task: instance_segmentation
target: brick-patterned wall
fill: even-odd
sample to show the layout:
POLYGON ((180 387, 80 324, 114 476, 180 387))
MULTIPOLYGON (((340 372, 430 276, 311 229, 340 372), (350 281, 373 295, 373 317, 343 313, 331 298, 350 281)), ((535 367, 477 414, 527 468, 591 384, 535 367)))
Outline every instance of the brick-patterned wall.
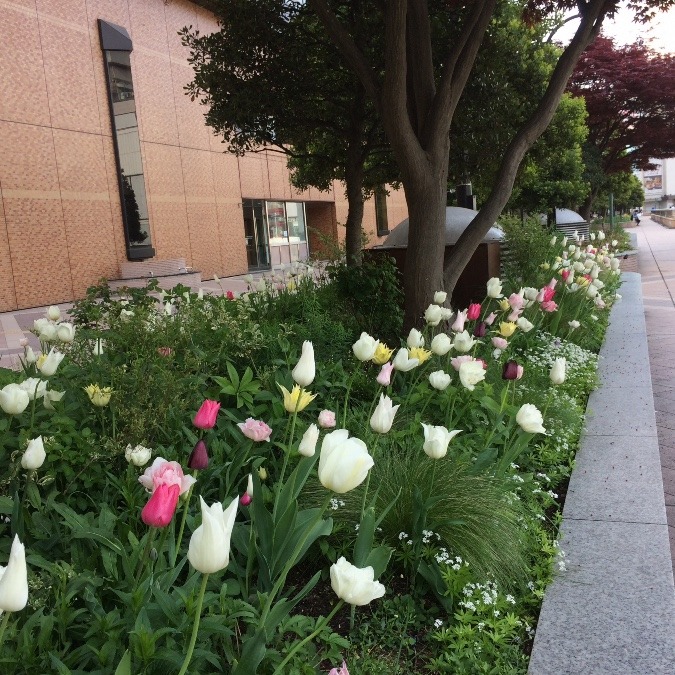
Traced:
MULTIPOLYGON (((187 24, 206 34, 218 27, 210 12, 186 0, 0 0, 0 305, 0 312, 81 298, 87 287, 102 277, 116 278, 126 258, 102 54, 99 43, 97 18, 126 27, 134 44, 131 59, 152 239, 157 258, 186 258, 188 266, 201 271, 205 277, 241 274, 247 271, 241 197, 326 202, 335 202, 337 221, 343 223, 347 213, 343 187, 337 183, 327 194, 311 189, 301 193, 291 187, 284 157, 270 151, 238 158, 223 152, 224 147, 204 124, 203 107, 189 99, 182 90, 193 74, 177 31, 187 24)), ((388 197, 390 227, 405 217, 405 203, 401 191, 388 197)), ((368 203, 364 225, 372 244, 376 242, 374 208, 368 203)))

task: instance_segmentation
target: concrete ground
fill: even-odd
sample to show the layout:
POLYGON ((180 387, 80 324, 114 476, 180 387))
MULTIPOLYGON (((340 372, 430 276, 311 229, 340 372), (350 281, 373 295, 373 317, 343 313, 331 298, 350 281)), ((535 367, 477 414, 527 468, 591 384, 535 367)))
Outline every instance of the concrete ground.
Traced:
POLYGON ((665 497, 667 520, 669 528, 671 555, 675 561, 675 232, 645 217, 633 231, 637 234, 638 248, 638 271, 642 276, 642 283, 655 411, 665 497))

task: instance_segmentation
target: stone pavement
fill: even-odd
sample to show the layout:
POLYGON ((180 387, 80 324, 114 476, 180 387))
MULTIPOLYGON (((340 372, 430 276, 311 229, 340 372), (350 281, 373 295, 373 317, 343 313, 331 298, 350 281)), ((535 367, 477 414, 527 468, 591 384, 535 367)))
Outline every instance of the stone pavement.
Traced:
POLYGON ((675 561, 675 232, 645 217, 633 231, 637 234, 638 250, 638 270, 642 277, 642 283, 652 383, 665 498, 667 520, 669 528, 671 555, 675 561))

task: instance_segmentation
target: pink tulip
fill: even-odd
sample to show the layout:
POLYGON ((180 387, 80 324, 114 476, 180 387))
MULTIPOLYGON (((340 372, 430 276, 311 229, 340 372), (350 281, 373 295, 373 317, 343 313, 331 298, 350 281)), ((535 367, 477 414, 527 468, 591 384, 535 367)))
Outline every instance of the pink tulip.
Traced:
POLYGON ((558 282, 558 280, 554 277, 548 282, 547 286, 554 289, 556 286, 558 282))
POLYGON ((161 356, 166 357, 171 356, 173 352, 173 350, 169 347, 160 347, 156 350, 161 356))
POLYGON ((524 368, 522 365, 518 365, 517 368, 517 374, 516 379, 519 380, 523 377, 524 372, 524 368))
POLYGON ((561 276, 563 280, 563 281, 567 281, 568 278, 571 272, 572 271, 568 269, 565 269, 561 270, 561 276))
POLYGON ((325 428, 332 428, 336 426, 336 419, 335 412, 328 410, 324 410, 319 413, 318 419, 318 423, 320 427, 325 428))
POLYGON ((478 358, 477 357, 476 361, 482 364, 484 370, 487 370, 488 368, 488 364, 484 359, 478 358))
POLYGON ((557 310, 559 306, 553 301, 551 300, 547 302, 542 302, 540 306, 543 311, 549 312, 553 312, 557 310))
POLYGON ((451 364, 453 368, 458 372, 462 363, 476 360, 471 356, 466 354, 451 359, 451 364))
POLYGON ((228 290, 226 293, 226 299, 230 300, 234 300, 235 298, 234 294, 233 292, 228 290))
POLYGON ((536 297, 536 302, 540 303, 544 301, 545 299, 545 293, 544 289, 541 289, 538 293, 536 297))
POLYGON ((177 507, 180 491, 180 487, 177 485, 161 484, 153 493, 141 512, 141 517, 144 523, 149 526, 158 528, 165 527, 171 522, 177 507))
POLYGON ((542 288, 544 295, 543 301, 547 302, 552 300, 555 294, 555 289, 549 286, 542 288))
POLYGON ((508 343, 506 339, 502 337, 498 337, 496 336, 492 338, 492 343, 494 347, 503 351, 507 348, 508 343))
POLYGON ((168 461, 161 457, 156 457, 152 465, 146 469, 143 475, 139 477, 139 481, 145 488, 154 493, 160 486, 164 485, 171 486, 176 485, 179 489, 179 494, 185 493, 197 480, 191 476, 185 476, 179 463, 174 461, 168 461))
POLYGON ((328 675, 349 675, 345 661, 343 659, 343 665, 339 668, 332 668, 329 673, 328 675))
POLYGON ((518 308, 519 309, 514 309, 508 316, 507 320, 511 322, 515 322, 519 318, 523 311, 522 309, 518 308))
POLYGON ((250 439, 257 442, 268 441, 269 443, 272 430, 267 424, 262 421, 251 418, 248 418, 245 423, 238 423, 237 425, 245 436, 250 439))
POLYGON ((206 444, 203 440, 199 440, 192 450, 188 460, 187 465, 190 469, 197 470, 207 469, 209 461, 208 452, 206 444))
POLYGON ((485 318, 484 323, 485 323, 489 326, 491 326, 494 322, 497 317, 497 315, 494 311, 485 318))
POLYGON ((512 293, 508 298, 508 302, 512 309, 515 310, 522 308, 524 303, 524 298, 520 295, 516 293, 512 293))
POLYGON ((376 379, 377 382, 382 386, 389 386, 391 381, 391 373, 394 368, 393 363, 389 362, 382 365, 381 370, 376 379))
POLYGON ((477 303, 473 303, 469 305, 467 312, 467 320, 475 320, 479 318, 481 311, 481 304, 477 303))
POLYGON ((465 322, 467 318, 468 310, 464 310, 458 313, 451 327, 452 330, 456 332, 462 332, 464 329, 465 322))
POLYGON ((252 501, 252 497, 246 493, 245 493, 240 497, 239 501, 242 506, 248 506, 252 501))
POLYGON ((209 400, 205 400, 202 404, 193 421, 194 426, 200 429, 204 430, 213 428, 215 426, 217 415, 221 405, 220 402, 209 400))

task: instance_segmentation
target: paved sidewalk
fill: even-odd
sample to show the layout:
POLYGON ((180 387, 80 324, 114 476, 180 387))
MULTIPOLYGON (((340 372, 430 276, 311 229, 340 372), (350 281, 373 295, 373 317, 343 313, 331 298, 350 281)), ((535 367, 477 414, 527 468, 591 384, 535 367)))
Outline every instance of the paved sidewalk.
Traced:
POLYGON ((637 234, 638 250, 638 270, 642 277, 642 286, 644 301, 651 373, 664 488, 667 519, 669 529, 671 556, 675 561, 675 232, 645 217, 633 231, 637 234))

